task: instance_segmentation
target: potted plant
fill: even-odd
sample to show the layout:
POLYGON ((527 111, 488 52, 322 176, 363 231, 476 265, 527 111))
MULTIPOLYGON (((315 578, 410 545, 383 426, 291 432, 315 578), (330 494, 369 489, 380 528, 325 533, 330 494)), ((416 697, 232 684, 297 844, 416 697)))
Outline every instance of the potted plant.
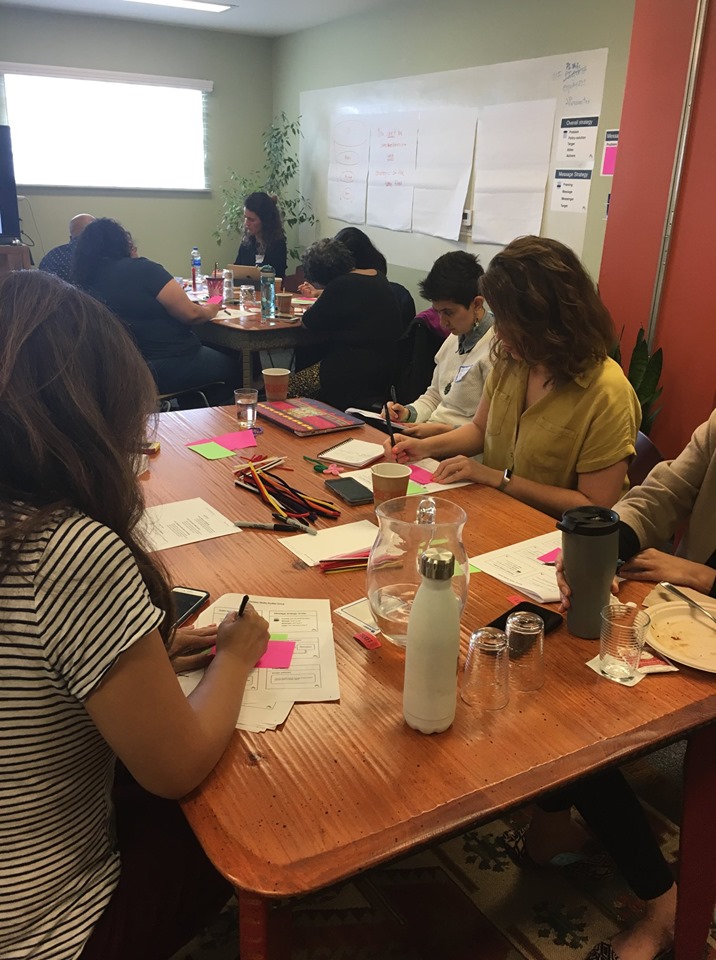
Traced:
MULTIPOLYGON (((661 347, 650 354, 644 330, 641 326, 638 331, 635 345, 630 360, 627 376, 635 391, 640 402, 642 413, 641 431, 647 436, 661 407, 655 407, 663 389, 659 384, 663 361, 663 353, 661 347)), ((621 365, 622 360, 620 342, 617 341, 611 354, 612 358, 621 365)), ((624 327, 619 339, 623 336, 624 327)))
MULTIPOLYGON (((248 175, 242 175, 232 171, 229 176, 229 183, 222 188, 223 207, 221 221, 214 236, 219 245, 223 237, 241 235, 243 231, 243 206, 245 197, 253 191, 263 191, 276 198, 286 228, 292 229, 302 224, 315 224, 315 217, 311 210, 311 204, 300 192, 297 185, 299 165, 296 142, 301 135, 300 118, 291 121, 283 111, 274 119, 263 135, 265 161, 262 168, 248 175)), ((301 254, 297 245, 288 250, 290 258, 297 260, 301 254)))

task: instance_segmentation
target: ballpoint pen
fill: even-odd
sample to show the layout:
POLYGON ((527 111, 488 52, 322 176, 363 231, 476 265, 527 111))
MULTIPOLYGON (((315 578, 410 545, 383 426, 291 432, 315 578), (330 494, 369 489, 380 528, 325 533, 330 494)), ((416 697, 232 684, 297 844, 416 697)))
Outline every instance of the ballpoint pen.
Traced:
POLYGON ((233 524, 242 529, 249 529, 270 530, 282 532, 296 532, 298 528, 285 522, 278 522, 272 523, 264 522, 242 521, 235 521, 233 524))
POLYGON ((249 601, 249 595, 244 595, 238 610, 237 617, 239 618, 243 616, 246 607, 249 601))

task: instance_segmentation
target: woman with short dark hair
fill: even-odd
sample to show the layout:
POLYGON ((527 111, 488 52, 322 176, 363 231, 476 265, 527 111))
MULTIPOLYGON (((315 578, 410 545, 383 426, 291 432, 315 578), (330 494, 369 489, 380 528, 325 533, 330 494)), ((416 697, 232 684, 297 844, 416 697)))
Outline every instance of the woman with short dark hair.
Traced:
POLYGON ((394 370, 396 345, 401 329, 397 303, 384 274, 374 269, 358 269, 348 247, 334 239, 324 239, 313 244, 304 254, 303 266, 307 279, 324 287, 322 294, 303 316, 303 325, 315 336, 315 342, 296 347, 296 372, 288 383, 291 396, 315 397, 341 409, 351 406, 368 408, 387 399, 394 370))
POLYGON ((195 692, 185 698, 165 649, 173 640, 173 604, 165 575, 147 551, 137 526, 145 506, 134 468, 157 396, 151 376, 122 324, 94 298, 41 271, 19 271, 0 278, 0 444, 13 454, 0 459, 0 691, 0 877, 0 956, 53 960, 166 960, 202 928, 230 895, 230 887, 206 859, 174 800, 194 789, 216 765, 234 731, 248 674, 268 643, 267 623, 249 606, 240 620, 232 614, 218 627, 216 652, 195 692), (112 789, 117 758, 121 783, 112 789))
POLYGON ((390 452, 400 463, 431 456, 444 460, 434 475, 437 482, 450 483, 465 480, 486 484, 558 518, 568 508, 592 504, 610 507, 628 487, 627 464, 635 452, 635 441, 641 414, 638 398, 619 366, 607 356, 614 339, 611 319, 591 279, 572 250, 550 238, 529 236, 516 239, 493 259, 479 285, 495 316, 494 367, 487 380, 482 399, 472 422, 454 431, 425 439, 401 438, 390 452), (482 452, 483 464, 471 458, 482 452))
POLYGON ((287 266, 287 249, 286 238, 279 209, 275 198, 264 192, 260 191, 249 194, 244 200, 244 233, 234 264, 259 267, 265 264, 273 267, 277 277, 284 277, 287 266))
POLYGON ((173 394, 214 384, 203 391, 212 404, 232 403, 234 388, 240 385, 241 373, 238 364, 229 356, 202 344, 192 327, 209 322, 219 311, 221 304, 199 304, 190 300, 180 285, 162 265, 138 256, 130 233, 118 222, 108 218, 101 218, 88 225, 77 242, 74 263, 74 279, 86 291, 107 305, 124 323, 131 332, 155 379, 159 394, 173 394))

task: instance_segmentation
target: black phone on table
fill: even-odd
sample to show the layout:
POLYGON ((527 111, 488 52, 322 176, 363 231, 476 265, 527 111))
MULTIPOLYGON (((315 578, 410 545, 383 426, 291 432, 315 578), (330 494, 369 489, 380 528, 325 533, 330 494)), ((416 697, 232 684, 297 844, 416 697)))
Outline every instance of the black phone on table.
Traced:
POLYGON ((175 613, 174 622, 174 626, 180 626, 208 600, 210 595, 207 591, 200 590, 184 587, 176 587, 171 590, 174 603, 174 609, 175 613))
POLYGON ((544 629, 545 635, 560 626, 563 621, 563 617, 558 613, 528 601, 524 601, 517 604, 507 611, 489 623, 488 626, 505 631, 508 617, 513 613, 520 612, 532 613, 541 617, 544 623, 544 629))
POLYGON ((373 502, 373 494, 371 490, 353 478, 345 477, 346 478, 326 479, 325 483, 326 486, 341 499, 351 505, 356 505, 365 504, 373 502))

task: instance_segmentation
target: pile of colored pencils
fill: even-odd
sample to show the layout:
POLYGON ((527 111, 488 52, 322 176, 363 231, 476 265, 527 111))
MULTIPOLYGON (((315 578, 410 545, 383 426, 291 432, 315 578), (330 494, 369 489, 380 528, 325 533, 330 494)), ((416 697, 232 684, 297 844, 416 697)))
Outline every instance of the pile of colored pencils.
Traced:
POLYGON ((271 508, 272 512, 283 518, 288 517, 312 524, 320 516, 335 520, 340 514, 340 510, 330 501, 306 494, 296 488, 291 486, 282 478, 277 476, 263 465, 250 462, 244 467, 238 468, 235 472, 235 484, 256 494, 271 508))

